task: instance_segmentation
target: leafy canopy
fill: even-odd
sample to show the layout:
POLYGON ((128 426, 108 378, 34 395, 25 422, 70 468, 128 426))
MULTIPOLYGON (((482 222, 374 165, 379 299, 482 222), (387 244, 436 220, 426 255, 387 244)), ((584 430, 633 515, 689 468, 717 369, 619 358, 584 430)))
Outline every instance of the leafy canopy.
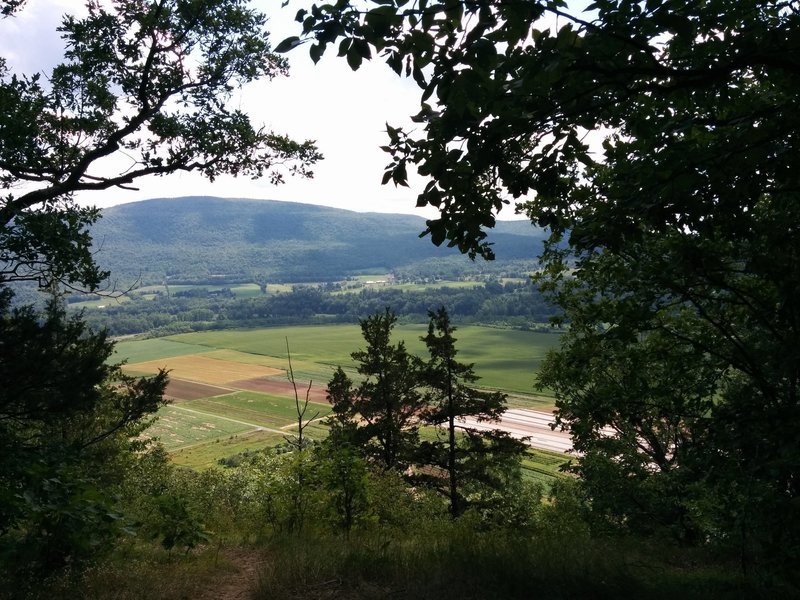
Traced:
POLYGON ((706 217, 725 201, 728 190, 765 189, 774 175, 789 176, 787 146, 797 125, 796 95, 784 93, 794 88, 799 67, 796 7, 790 2, 724 1, 698 3, 669 0, 598 0, 585 9, 561 0, 525 0, 510 2, 430 0, 357 2, 341 0, 298 10, 303 35, 285 39, 277 48, 284 51, 308 39, 315 61, 334 43, 353 68, 377 54, 398 74, 411 75, 421 88, 421 109, 414 118, 421 126, 412 133, 389 127, 387 180, 404 185, 410 164, 431 180, 418 198, 418 205, 438 207, 442 216, 427 223, 434 244, 447 240, 468 253, 492 256, 483 231, 494 224, 494 213, 512 201, 522 201, 532 219, 563 233, 579 219, 603 224, 573 233, 573 243, 584 249, 603 243, 617 243, 642 228, 687 228, 698 231, 714 226, 706 217))
MULTIPOLYGON (((240 0, 138 2, 130 0, 118 0, 111 4, 88 1, 86 17, 65 16, 59 30, 65 45, 64 60, 47 75, 12 73, 0 57, 0 187, 7 192, 0 202, 0 282, 19 280, 76 282, 94 290, 107 274, 99 272, 92 261, 84 229, 98 218, 98 212, 70 203, 71 194, 82 190, 130 189, 138 177, 196 170, 212 180, 222 174, 269 177, 275 184, 283 180, 283 170, 303 176, 311 175, 310 166, 321 157, 312 142, 296 142, 282 134, 258 128, 231 101, 236 88, 258 78, 272 78, 287 73, 287 63, 271 51, 265 26, 266 17, 240 0)), ((16 2, 4 5, 4 11, 14 10, 16 2)))
POLYGON ((800 430, 800 316, 796 300, 800 286, 798 213, 800 114, 800 11, 795 3, 778 0, 716 0, 702 3, 677 0, 598 0, 585 7, 559 0, 488 1, 408 0, 357 2, 342 0, 298 11, 303 33, 280 44, 280 51, 311 39, 310 53, 316 60, 333 43, 355 69, 363 59, 380 55, 395 72, 412 76, 421 88, 420 129, 410 132, 389 128, 387 181, 404 184, 409 166, 430 179, 417 204, 438 207, 442 216, 427 223, 434 244, 448 242, 473 255, 493 256, 484 236, 501 207, 511 202, 552 233, 538 282, 562 308, 570 328, 561 353, 551 356, 540 380, 558 393, 558 417, 585 453, 578 466, 597 509, 613 525, 647 529, 669 526, 683 541, 702 540, 737 546, 743 565, 788 566, 800 555, 800 530, 794 526, 800 468, 796 431, 800 430))
MULTIPOLYGON (((92 333, 80 316, 68 318, 57 294, 61 284, 97 289, 107 275, 94 262, 87 227, 97 220, 99 212, 72 202, 75 191, 129 188, 139 177, 197 170, 211 180, 222 174, 268 177, 275 183, 282 181, 282 167, 302 176, 311 176, 310 167, 320 157, 312 142, 297 143, 286 136, 257 128, 231 101, 235 88, 258 78, 286 74, 286 62, 271 52, 264 26, 266 18, 242 0, 181 0, 88 2, 85 17, 65 16, 59 30, 65 45, 64 60, 47 75, 12 73, 0 56, 0 380, 0 562, 11 567, 0 576, 10 590, 14 579, 35 578, 67 564, 77 567, 111 547, 122 528, 114 497, 127 471, 145 445, 139 437, 151 415, 164 405, 165 372, 147 380, 128 377, 109 363, 114 346, 105 333, 92 333), (53 291, 53 299, 41 314, 31 307, 12 307, 11 282, 35 281, 53 291)), ((162 505, 165 519, 177 516, 189 530, 172 532, 166 545, 196 543, 198 530, 182 506, 162 505)), ((1 1, 0 15, 8 16, 25 4, 25 0, 1 1)))

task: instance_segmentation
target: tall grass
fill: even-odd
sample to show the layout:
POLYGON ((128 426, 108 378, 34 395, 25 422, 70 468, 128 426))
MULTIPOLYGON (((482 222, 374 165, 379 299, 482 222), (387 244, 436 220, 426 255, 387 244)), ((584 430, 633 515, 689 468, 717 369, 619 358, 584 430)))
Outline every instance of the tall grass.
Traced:
POLYGON ((155 545, 137 543, 77 577, 65 575, 24 590, 0 590, 0 598, 48 599, 77 598, 132 600, 143 598, 166 599, 225 598, 235 588, 235 598, 261 600, 526 600, 596 599, 691 600, 794 598, 789 592, 743 580, 729 565, 717 563, 700 552, 626 538, 591 539, 588 535, 547 533, 518 535, 504 531, 477 531, 467 522, 431 522, 429 527, 408 533, 383 527, 345 537, 309 531, 273 538, 255 545, 210 547, 189 553, 167 553, 155 545))
POLYGON ((692 599, 759 597, 751 590, 746 590, 734 575, 712 567, 680 569, 665 557, 655 558, 650 549, 626 546, 586 538, 526 537, 500 532, 477 533, 457 525, 437 527, 406 536, 360 536, 343 539, 328 537, 296 537, 274 541, 258 585, 257 598, 274 600, 303 599, 434 599, 438 600, 615 598, 692 599))
POLYGON ((210 547, 187 554, 180 552, 169 553, 156 544, 138 542, 132 547, 122 547, 112 556, 84 571, 74 572, 60 572, 51 578, 12 588, 0 589, 0 599, 19 600, 143 600, 181 600, 205 598, 205 594, 236 573, 238 569, 235 563, 224 555, 220 555, 216 548, 210 547))

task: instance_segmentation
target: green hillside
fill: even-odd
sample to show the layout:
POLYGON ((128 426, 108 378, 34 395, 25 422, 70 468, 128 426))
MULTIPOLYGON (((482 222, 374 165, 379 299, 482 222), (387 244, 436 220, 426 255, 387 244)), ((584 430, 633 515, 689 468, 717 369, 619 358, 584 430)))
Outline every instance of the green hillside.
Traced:
MULTIPOLYGON (((92 232, 99 262, 121 281, 141 277, 143 283, 169 281, 248 281, 259 275, 272 281, 321 281, 337 279, 363 272, 382 272, 421 261, 445 259, 463 261, 465 268, 471 263, 453 249, 433 246, 429 238, 418 238, 425 227, 425 219, 416 216, 355 212, 306 204, 264 200, 185 197, 169 199, 154 199, 107 208, 92 232)), ((530 260, 537 256, 543 233, 525 221, 499 223, 493 235, 499 261, 530 260)))

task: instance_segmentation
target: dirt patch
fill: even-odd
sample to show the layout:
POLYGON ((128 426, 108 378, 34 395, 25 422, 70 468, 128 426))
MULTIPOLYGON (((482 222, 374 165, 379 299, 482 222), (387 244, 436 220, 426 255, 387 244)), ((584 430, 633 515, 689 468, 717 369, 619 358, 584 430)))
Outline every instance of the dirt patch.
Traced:
POLYGON ((194 596, 197 600, 242 600, 254 598, 258 585, 260 573, 263 567, 264 559, 259 551, 247 548, 230 548, 223 550, 221 558, 233 568, 233 572, 218 576, 200 595, 194 596))
MULTIPOLYGON (((267 379, 252 379, 229 382, 231 386, 240 389, 279 396, 294 397, 294 389, 291 383, 285 380, 267 379)), ((327 395, 326 388, 321 386, 312 385, 309 394, 309 401, 326 404, 327 402, 327 395)), ((301 399, 305 398, 306 391, 309 383, 297 381, 297 390, 301 399)))
POLYGON ((171 378, 166 386, 165 397, 176 400, 192 400, 201 398, 212 397, 234 392, 232 389, 208 385, 200 383, 179 379, 171 378))

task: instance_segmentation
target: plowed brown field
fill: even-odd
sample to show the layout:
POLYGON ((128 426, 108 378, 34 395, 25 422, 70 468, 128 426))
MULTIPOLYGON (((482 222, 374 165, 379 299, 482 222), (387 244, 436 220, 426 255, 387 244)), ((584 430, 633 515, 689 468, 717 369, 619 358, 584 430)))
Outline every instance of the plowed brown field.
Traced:
MULTIPOLYGON (((278 379, 250 379, 230 382, 229 386, 239 389, 281 396, 294 397, 294 389, 292 385, 289 381, 278 379)), ((326 388, 312 385, 309 394, 309 400, 313 402, 326 403, 327 399, 326 388)), ((308 390, 308 383, 298 382, 297 387, 297 392, 301 399, 305 398, 306 391, 308 390)))
POLYGON ((165 393, 165 397, 177 400, 190 400, 217 396, 234 392, 234 389, 207 385, 206 384, 183 380, 182 379, 170 378, 165 393))

